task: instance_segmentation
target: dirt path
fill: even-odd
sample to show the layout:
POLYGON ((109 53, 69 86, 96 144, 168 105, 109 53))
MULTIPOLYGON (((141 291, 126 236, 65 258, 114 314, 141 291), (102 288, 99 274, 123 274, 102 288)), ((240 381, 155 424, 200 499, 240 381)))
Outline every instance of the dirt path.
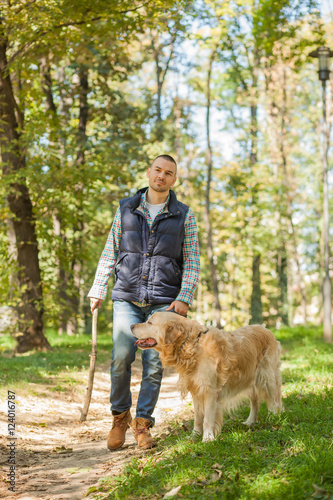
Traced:
MULTIPOLYGON (((109 409, 109 366, 103 365, 96 368, 93 394, 87 422, 79 422, 80 414, 79 409, 82 405, 82 390, 50 391, 50 386, 37 385, 33 395, 16 394, 17 399, 16 414, 16 494, 8 491, 7 475, 9 471, 8 459, 9 455, 8 439, 7 411, 2 404, 1 413, 1 439, 0 460, 2 480, 0 484, 0 498, 27 500, 34 499, 57 500, 80 500, 84 498, 88 488, 96 484, 101 477, 117 475, 122 469, 125 463, 133 457, 155 452, 152 450, 146 451, 139 449, 130 430, 127 432, 125 446, 120 450, 111 453, 106 447, 106 438, 111 426, 112 420, 109 409)), ((181 400, 177 388, 177 376, 174 372, 166 370, 164 376, 159 400, 155 412, 156 424, 153 430, 154 436, 159 436, 168 426, 168 421, 181 413, 188 404, 181 400)), ((135 406, 140 382, 140 362, 136 361, 133 368, 132 386, 133 402, 135 406)), ((80 374, 82 389, 86 383, 86 374, 80 374)))

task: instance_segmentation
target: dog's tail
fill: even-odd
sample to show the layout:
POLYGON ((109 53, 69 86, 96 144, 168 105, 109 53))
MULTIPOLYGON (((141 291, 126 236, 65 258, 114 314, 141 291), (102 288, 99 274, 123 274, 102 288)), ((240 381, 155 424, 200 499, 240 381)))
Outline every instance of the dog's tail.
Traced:
POLYGON ((266 401, 268 409, 274 413, 278 413, 282 411, 281 388, 282 384, 282 380, 280 368, 281 363, 280 361, 281 347, 280 342, 275 341, 273 345, 266 351, 261 361, 257 374, 255 385, 258 391, 259 391, 260 399, 266 401))

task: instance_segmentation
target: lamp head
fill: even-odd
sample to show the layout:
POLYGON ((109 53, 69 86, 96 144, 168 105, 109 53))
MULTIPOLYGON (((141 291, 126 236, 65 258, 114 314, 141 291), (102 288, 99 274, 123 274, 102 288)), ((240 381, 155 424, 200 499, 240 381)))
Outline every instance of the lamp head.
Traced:
POLYGON ((333 57, 333 51, 331 50, 327 47, 319 47, 314 51, 309 54, 310 57, 313 57, 318 59, 319 65, 319 71, 318 69, 319 78, 321 81, 325 81, 330 79, 330 71, 329 67, 330 67, 329 63, 330 57, 333 57))

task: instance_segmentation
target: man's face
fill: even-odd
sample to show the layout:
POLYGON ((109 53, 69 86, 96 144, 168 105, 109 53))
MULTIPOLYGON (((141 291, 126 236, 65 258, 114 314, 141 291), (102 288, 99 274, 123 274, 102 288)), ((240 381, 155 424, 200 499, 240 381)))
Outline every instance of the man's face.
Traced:
POLYGON ((149 180, 149 187, 158 192, 162 192, 169 191, 171 187, 175 184, 177 178, 176 175, 176 166, 174 163, 162 158, 157 158, 147 172, 147 176, 149 180))

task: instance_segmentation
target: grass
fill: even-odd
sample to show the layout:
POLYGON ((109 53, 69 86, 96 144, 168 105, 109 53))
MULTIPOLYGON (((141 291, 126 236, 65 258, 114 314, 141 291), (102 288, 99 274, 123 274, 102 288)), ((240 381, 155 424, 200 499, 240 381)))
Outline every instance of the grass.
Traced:
MULTIPOLYGON (((64 391, 78 383, 76 375, 89 368, 91 347, 90 335, 59 336, 53 331, 47 331, 47 337, 52 347, 52 351, 42 352, 33 351, 28 353, 12 355, 14 347, 14 340, 9 336, 0 336, 0 397, 4 395, 7 390, 24 389, 28 392, 34 389, 28 384, 49 384, 52 391, 64 391)), ((98 336, 98 362, 101 363, 111 360, 111 335, 102 334, 98 336)))
MULTIPOLYGON (((249 409, 247 404, 225 418, 225 423, 220 436, 212 444, 191 440, 192 418, 174 422, 169 433, 158 439, 158 447, 143 453, 140 457, 129 461, 120 476, 101 478, 98 487, 92 487, 90 498, 99 499, 150 500, 159 499, 174 488, 180 488, 173 498, 193 499, 290 500, 304 499, 333 500, 333 346, 322 342, 322 331, 316 327, 299 327, 275 332, 283 347, 282 362, 284 413, 270 417, 264 404, 260 410, 258 422, 253 428, 247 428, 242 423, 247 417, 249 409)), ((9 390, 25 390, 34 393, 37 384, 48 384, 50 391, 64 391, 78 383, 76 376, 89 367, 90 337, 86 335, 58 337, 55 332, 50 331, 46 334, 54 350, 45 353, 33 352, 12 357, 13 340, 5 336, 0 337, 0 398, 9 390)), ((98 363, 109 362, 111 351, 111 337, 107 335, 98 335, 98 363)))
POLYGON ((247 416, 249 410, 247 405, 241 407, 226 419, 221 435, 212 444, 191 440, 190 429, 193 424, 192 420, 175 423, 168 436, 159 440, 158 448, 147 452, 141 457, 129 462, 120 476, 107 477, 100 481, 100 487, 91 489, 91 495, 96 499, 159 499, 176 487, 174 498, 197 499, 256 499, 260 500, 333 499, 333 346, 322 342, 322 333, 317 327, 285 329, 275 333, 283 345, 283 394, 284 412, 279 415, 269 415, 265 406, 260 409, 258 424, 249 429, 241 423, 247 416))

